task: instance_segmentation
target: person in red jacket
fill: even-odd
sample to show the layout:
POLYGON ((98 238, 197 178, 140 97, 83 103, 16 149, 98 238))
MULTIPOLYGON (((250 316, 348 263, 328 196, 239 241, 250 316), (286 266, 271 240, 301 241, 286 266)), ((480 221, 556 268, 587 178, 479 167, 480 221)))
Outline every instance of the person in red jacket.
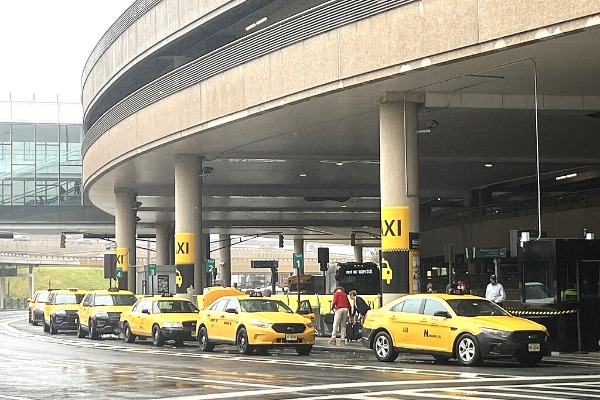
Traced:
POLYGON ((346 343, 346 330, 345 328, 349 318, 350 302, 345 292, 343 287, 337 287, 334 291, 332 306, 332 310, 335 312, 334 317, 331 340, 328 342, 335 345, 338 330, 340 331, 341 341, 342 345, 346 343))

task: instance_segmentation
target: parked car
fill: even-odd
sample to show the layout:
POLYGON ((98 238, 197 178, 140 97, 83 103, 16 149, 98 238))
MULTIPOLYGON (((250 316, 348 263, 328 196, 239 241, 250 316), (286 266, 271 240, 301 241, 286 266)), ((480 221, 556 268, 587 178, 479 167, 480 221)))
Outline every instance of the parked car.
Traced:
POLYGON ((139 299, 131 309, 123 312, 120 318, 120 329, 128 343, 133 343, 138 336, 141 340, 151 336, 153 345, 161 346, 168 340, 174 340, 176 345, 182 345, 184 341, 195 340, 196 326, 199 309, 190 301, 184 298, 163 295, 139 299))
POLYGON ((37 290, 32 297, 27 299, 28 303, 28 319, 29 323, 34 325, 42 324, 44 320, 44 308, 49 296, 49 290, 37 290))
POLYGON ((88 335, 90 339, 97 339, 104 334, 115 334, 119 333, 119 322, 121 313, 129 309, 137 300, 134 294, 130 291, 114 289, 90 291, 83 299, 78 309, 78 313, 79 319, 77 329, 78 337, 82 338, 88 335))
POLYGON ((75 330, 77 327, 77 312, 79 304, 86 293, 86 291, 73 288, 69 289, 51 290, 44 308, 44 319, 43 324, 44 332, 48 332, 55 335, 59 330, 75 330))
POLYGON ((240 354, 251 354, 255 349, 260 353, 266 352, 269 348, 294 347, 298 354, 307 355, 311 352, 315 338, 315 331, 313 322, 304 316, 293 312, 286 304, 281 301, 265 297, 253 297, 242 295, 238 296, 225 296, 218 299, 205 309, 201 310, 198 316, 196 335, 201 351, 211 352, 216 344, 235 344, 240 354))
POLYGON ((538 323, 511 315, 495 304, 483 298, 469 295, 452 295, 432 293, 403 296, 376 310, 371 310, 365 318, 362 337, 363 345, 373 350, 377 359, 381 361, 394 361, 400 352, 406 352, 430 354, 439 362, 446 362, 452 358, 457 359, 461 364, 471 366, 480 364, 483 359, 502 359, 515 358, 524 366, 536 366, 544 356, 550 354, 547 329, 538 323))

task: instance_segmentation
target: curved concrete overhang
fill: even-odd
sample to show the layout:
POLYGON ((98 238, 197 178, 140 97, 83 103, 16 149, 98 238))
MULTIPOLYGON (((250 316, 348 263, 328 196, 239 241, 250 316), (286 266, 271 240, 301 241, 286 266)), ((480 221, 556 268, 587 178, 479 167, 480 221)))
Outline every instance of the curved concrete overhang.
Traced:
MULTIPOLYGON (((414 2, 310 38, 277 50, 190 86, 153 103, 125 118, 98 137, 88 149, 83 159, 85 188, 94 204, 107 212, 114 213, 114 188, 133 187, 140 196, 156 197, 156 207, 149 206, 144 222, 172 221, 174 159, 179 154, 199 154, 217 170, 228 171, 220 177, 218 172, 205 183, 204 195, 211 194, 216 198, 226 195, 259 196, 267 190, 272 197, 366 197, 365 202, 356 206, 358 218, 349 217, 348 212, 333 212, 331 207, 316 207, 305 220, 292 217, 288 220, 281 210, 274 216, 285 224, 315 224, 328 212, 328 225, 377 227, 379 223, 378 206, 378 107, 382 100, 403 97, 389 92, 409 93, 409 99, 431 104, 429 111, 440 109, 451 117, 451 102, 444 107, 436 106, 435 94, 460 90, 460 107, 466 112, 490 101, 489 109, 504 108, 495 104, 513 96, 515 110, 531 109, 531 100, 520 98, 532 94, 531 88, 522 85, 532 77, 534 59, 539 75, 544 74, 546 84, 539 92, 548 110, 570 111, 579 116, 587 110, 600 109, 598 83, 573 83, 575 73, 591 78, 595 75, 584 67, 570 72, 571 63, 583 64, 598 57, 577 46, 597 46, 600 6, 595 1, 510 1, 478 0, 462 1, 432 0, 414 2), (483 91, 469 89, 468 82, 479 71, 496 70, 501 65, 509 79, 502 85, 492 84, 483 91), (342 175, 327 170, 333 162, 345 162, 353 167, 342 175), (316 174, 310 182, 298 178, 298 172, 312 169, 316 174), (259 168, 249 168, 249 159, 265 161, 259 168)), ((228 209, 214 206, 213 219, 248 220, 243 207, 234 207, 228 218, 228 209)), ((109 73, 103 82, 87 85, 89 100, 112 80, 109 73)), ((531 160, 533 156, 520 146, 505 161, 531 160)), ((166 21, 163 8, 154 9, 155 21, 166 21)), ((422 158, 441 159, 442 154, 425 151, 422 158)), ((252 211, 269 213, 269 205, 252 211)), ((299 210, 306 206, 290 204, 290 209, 299 210)), ((106 53, 105 65, 110 63, 110 53, 106 53)), ((143 29, 142 24, 136 28, 139 36, 143 29)), ((590 155, 590 163, 599 161, 590 155)), ((442 186, 440 190, 458 190, 442 186)), ((499 160, 503 154, 492 154, 499 160)), ((477 79, 488 76, 481 72, 477 79)))

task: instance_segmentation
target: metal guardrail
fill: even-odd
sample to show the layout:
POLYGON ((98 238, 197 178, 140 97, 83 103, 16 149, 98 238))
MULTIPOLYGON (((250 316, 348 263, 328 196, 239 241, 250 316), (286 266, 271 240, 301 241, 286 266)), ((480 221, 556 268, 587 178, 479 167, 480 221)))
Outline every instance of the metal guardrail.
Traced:
MULTIPOLYGON (((426 231, 438 228, 457 225, 464 223, 469 223, 517 217, 528 215, 533 215, 537 213, 537 199, 529 199, 529 200, 491 204, 486 206, 465 209, 421 219, 420 223, 421 231, 426 231)), ((542 213, 546 213, 600 206, 600 189, 595 189, 554 196, 549 196, 541 199, 541 205, 542 213)))
POLYGON ((391 0, 375 1, 353 0, 339 0, 328 2, 262 29, 232 42, 164 75, 121 100, 95 121, 90 121, 93 125, 86 131, 82 147, 83 156, 95 141, 105 132, 129 116, 152 104, 177 92, 185 89, 211 77, 282 48, 292 45, 318 35, 416 1, 417 0, 391 0))

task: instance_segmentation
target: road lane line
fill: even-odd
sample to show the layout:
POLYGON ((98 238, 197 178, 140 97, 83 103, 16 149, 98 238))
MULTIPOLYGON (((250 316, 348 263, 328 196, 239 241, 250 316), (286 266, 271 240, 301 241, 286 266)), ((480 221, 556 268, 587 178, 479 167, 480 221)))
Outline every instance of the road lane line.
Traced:
POLYGON ((156 378, 161 378, 166 380, 181 381, 198 382, 209 383, 217 385, 228 386, 245 386, 261 388, 274 389, 279 389, 283 386, 263 384, 253 383, 238 382, 226 381, 221 381, 213 379, 209 379, 180 377, 168 376, 160 375, 156 378))

